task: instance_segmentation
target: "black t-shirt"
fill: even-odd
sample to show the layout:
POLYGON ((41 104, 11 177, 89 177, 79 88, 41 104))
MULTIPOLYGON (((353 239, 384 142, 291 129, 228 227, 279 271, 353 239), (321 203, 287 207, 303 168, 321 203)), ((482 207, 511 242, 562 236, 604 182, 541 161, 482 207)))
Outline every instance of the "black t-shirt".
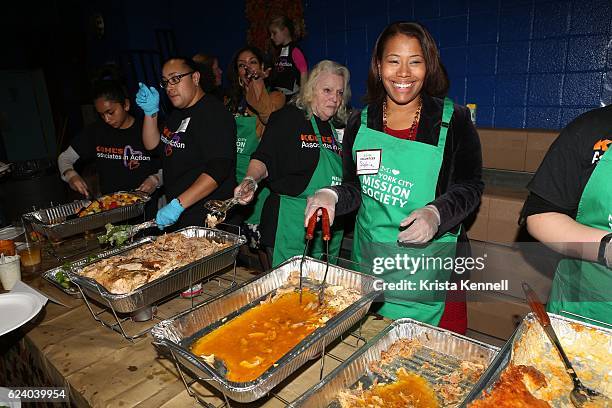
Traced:
POLYGON ((142 123, 139 119, 135 119, 134 124, 126 129, 116 129, 102 122, 97 122, 87 126, 77 138, 70 144, 82 160, 95 160, 99 179, 101 193, 105 194, 123 190, 135 190, 150 175, 156 173, 160 167, 159 157, 144 148, 142 137, 142 123))
MULTIPOLYGON (((161 152, 167 200, 171 201, 191 186, 202 173, 206 173, 216 181, 219 187, 204 199, 231 199, 236 184, 235 175, 236 151, 236 126, 233 117, 218 99, 207 94, 191 107, 172 111, 161 133, 161 152)), ((203 200, 194 204, 182 214, 175 228, 191 225, 204 225, 205 214, 203 200)))
MULTIPOLYGON (((266 246, 273 246, 276 233, 276 227, 280 201, 279 194, 297 196, 305 190, 318 164, 319 156, 319 145, 310 120, 306 119, 303 111, 290 104, 271 114, 269 120, 257 150, 252 154, 251 159, 257 159, 266 165, 268 172, 267 182, 272 192, 262 211, 261 223, 262 243, 266 246)), ((333 151, 337 154, 341 154, 341 146, 335 139, 329 122, 324 122, 314 116, 321 135, 324 147, 333 151)))
POLYGON ((299 52, 303 54, 300 48, 293 42, 285 46, 281 47, 279 55, 274 63, 274 68, 271 80, 271 86, 275 89, 280 91, 289 96, 293 95, 299 91, 301 80, 301 74, 297 67, 295 62, 293 59, 293 53, 296 48, 299 52))
POLYGON ((612 105, 584 113, 566 126, 550 148, 536 173, 528 186, 530 194, 524 206, 521 218, 523 220, 530 215, 548 212, 557 212, 575 218, 580 200, 585 187, 599 160, 606 150, 612 148, 612 105))

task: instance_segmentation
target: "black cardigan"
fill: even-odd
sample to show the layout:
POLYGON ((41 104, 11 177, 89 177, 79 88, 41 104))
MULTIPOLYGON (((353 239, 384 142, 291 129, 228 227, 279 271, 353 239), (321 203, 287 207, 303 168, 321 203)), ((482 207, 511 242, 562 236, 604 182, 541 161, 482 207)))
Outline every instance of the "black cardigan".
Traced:
MULTIPOLYGON (((436 198, 431 203, 439 210, 441 222, 435 239, 449 231, 455 231, 468 216, 478 207, 484 187, 482 179, 482 159, 480 141, 476 130, 470 118, 469 110, 465 107, 455 104, 453 114, 448 131, 444 154, 436 189, 436 198)), ((332 187, 338 194, 339 199, 336 208, 337 215, 347 214, 358 209, 361 203, 361 187, 352 156, 353 144, 361 123, 361 112, 355 111, 349 118, 343 139, 343 184, 332 187)), ((443 99, 422 95, 422 107, 416 141, 433 145, 437 145, 443 106, 443 99)), ((368 109, 368 127, 380 131, 382 127, 382 107, 370 105, 368 109)), ((466 241, 465 232, 463 232, 461 241, 466 241)))

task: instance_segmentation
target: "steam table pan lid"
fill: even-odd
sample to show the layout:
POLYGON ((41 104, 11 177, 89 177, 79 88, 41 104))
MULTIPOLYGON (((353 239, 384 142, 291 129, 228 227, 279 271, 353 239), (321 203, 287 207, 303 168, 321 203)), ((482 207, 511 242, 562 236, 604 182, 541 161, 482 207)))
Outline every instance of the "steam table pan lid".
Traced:
POLYGON ((10 226, 0 230, 0 240, 14 240, 25 232, 24 228, 20 227, 16 227, 10 226))

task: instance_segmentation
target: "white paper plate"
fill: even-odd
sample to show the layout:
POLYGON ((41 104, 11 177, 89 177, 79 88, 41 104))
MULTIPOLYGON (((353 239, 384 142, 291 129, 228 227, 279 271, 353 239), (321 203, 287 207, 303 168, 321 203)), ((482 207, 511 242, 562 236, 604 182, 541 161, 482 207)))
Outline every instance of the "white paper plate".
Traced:
POLYGON ((29 321, 38 314, 42 307, 41 302, 33 295, 26 293, 7 293, 0 295, 0 319, 0 335, 7 333, 21 326, 29 321))
POLYGON ((5 406, 9 407, 10 408, 20 408, 21 406, 21 402, 12 400, 8 398, 9 389, 1 387, 0 388, 0 407, 5 406))

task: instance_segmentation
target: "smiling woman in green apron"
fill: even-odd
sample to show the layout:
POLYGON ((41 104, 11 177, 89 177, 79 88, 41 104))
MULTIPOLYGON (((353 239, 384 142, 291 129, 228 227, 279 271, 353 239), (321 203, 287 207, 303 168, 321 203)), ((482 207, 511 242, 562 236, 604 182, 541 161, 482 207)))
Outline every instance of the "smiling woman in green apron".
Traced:
MULTIPOLYGON (((324 60, 314 67, 308 79, 295 100, 295 106, 289 105, 271 115, 259 146, 252 156, 245 178, 235 191, 235 196, 240 191, 247 191, 246 184, 267 179, 271 193, 264 206, 261 217, 262 243, 272 257, 272 266, 276 266, 293 256, 302 254, 305 242, 303 220, 307 197, 321 187, 341 182, 342 173, 341 146, 337 139, 334 127, 331 122, 333 118, 343 122, 346 118, 346 104, 350 97, 348 68, 332 61, 324 60)), ((332 231, 332 238, 329 245, 330 255, 336 256, 339 252, 343 231, 342 225, 337 222, 332 231)), ((321 256, 322 242, 319 233, 313 240, 311 256, 321 256)), ((252 200, 253 194, 241 197, 241 203, 246 204, 252 200)))
MULTIPOLYGON (((326 207, 332 219, 334 210, 340 215, 359 209, 356 221, 352 258, 367 273, 377 273, 388 284, 408 284, 405 288, 385 290, 385 301, 377 312, 389 318, 409 317, 464 333, 467 322, 463 292, 456 302, 443 290, 420 290, 420 282, 447 282, 454 273, 446 268, 436 267, 406 269, 392 262, 396 255, 451 260, 458 256, 456 242, 467 240, 461 225, 467 216, 478 207, 483 188, 481 177, 482 158, 479 139, 467 109, 440 97, 446 94, 449 84, 445 71, 441 64, 435 42, 425 28, 415 23, 400 22, 389 25, 378 38, 371 60, 366 100, 369 105, 360 113, 356 112, 349 119, 344 136, 343 172, 344 178, 342 185, 320 190, 309 200, 306 218, 318 207, 326 207), (410 250, 402 246, 416 244, 417 248, 410 250), (386 261, 383 272, 380 260, 386 261), (445 302, 452 307, 445 310, 445 302)), ((460 248, 465 252, 469 249, 467 243, 460 248)))
POLYGON ((530 192, 521 215, 531 235, 549 247, 567 257, 558 264, 548 302, 548 311, 574 318, 581 316, 591 323, 612 325, 612 154, 608 152, 612 147, 612 105, 584 113, 566 126, 550 148, 533 179, 528 186, 530 192))
MULTIPOLYGON (((237 149, 236 180, 242 180, 245 176, 252 153, 256 150, 269 119, 271 113, 283 107, 285 103, 285 95, 277 90, 269 92, 264 81, 269 71, 265 69, 263 53, 257 48, 252 46, 246 46, 237 51, 232 61, 230 77, 232 82, 228 107, 234 115, 237 128, 237 149)), ((269 194, 269 189, 265 186, 258 191, 253 201, 245 207, 241 214, 246 225, 245 231, 248 239, 248 246, 258 251, 262 265, 265 271, 270 266, 264 252, 260 247, 260 235, 259 228, 261 212, 265 201, 269 194)))

